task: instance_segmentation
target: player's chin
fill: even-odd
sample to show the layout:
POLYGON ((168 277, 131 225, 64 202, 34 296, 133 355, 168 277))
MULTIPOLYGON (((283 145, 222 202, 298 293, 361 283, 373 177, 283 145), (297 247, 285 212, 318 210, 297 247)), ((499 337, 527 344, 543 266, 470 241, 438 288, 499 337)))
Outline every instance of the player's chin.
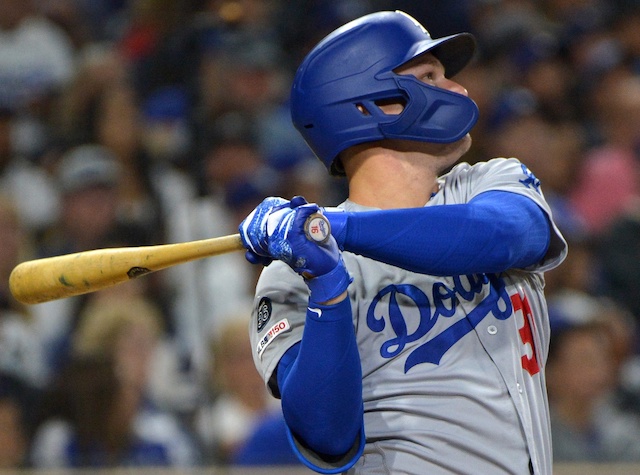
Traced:
POLYGON ((450 157, 455 158, 459 158, 463 155, 468 152, 471 147, 472 141, 471 135, 468 132, 465 136, 455 142, 439 144, 433 144, 439 149, 437 155, 450 157))
POLYGON ((434 155, 440 157, 438 173, 442 173, 446 171, 461 159, 462 156, 469 151, 472 142, 471 137, 468 133, 462 138, 454 142, 443 144, 437 144, 438 152, 434 155))

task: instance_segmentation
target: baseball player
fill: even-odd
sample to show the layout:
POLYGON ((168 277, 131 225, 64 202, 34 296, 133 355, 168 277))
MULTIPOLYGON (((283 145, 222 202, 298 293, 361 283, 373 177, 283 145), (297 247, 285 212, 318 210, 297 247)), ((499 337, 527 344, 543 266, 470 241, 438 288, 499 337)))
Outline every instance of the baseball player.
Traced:
POLYGON ((336 209, 323 209, 302 199, 267 198, 239 225, 249 262, 267 264, 258 282, 250 331, 255 363, 274 396, 280 398, 291 444, 302 462, 319 473, 380 474, 552 474, 552 464, 548 410, 544 372, 549 336, 543 272, 558 265, 566 256, 566 243, 554 223, 537 178, 515 158, 498 158, 473 165, 458 161, 471 145, 470 133, 479 111, 462 86, 450 79, 471 60, 476 43, 471 35, 463 33, 434 40, 414 18, 398 11, 372 13, 338 28, 309 52, 296 73, 291 95, 292 116, 295 126, 331 173, 347 175, 349 198, 336 209), (317 214, 323 214, 331 228, 317 214))

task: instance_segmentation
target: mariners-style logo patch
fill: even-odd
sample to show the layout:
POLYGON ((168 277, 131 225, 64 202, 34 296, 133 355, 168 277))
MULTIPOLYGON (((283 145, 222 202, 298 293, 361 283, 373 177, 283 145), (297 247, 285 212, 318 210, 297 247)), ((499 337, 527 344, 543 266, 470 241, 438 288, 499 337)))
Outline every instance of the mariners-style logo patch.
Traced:
POLYGON ((270 319, 272 312, 272 306, 271 301, 268 297, 263 297, 260 301, 258 306, 257 315, 257 331, 261 332, 270 319))

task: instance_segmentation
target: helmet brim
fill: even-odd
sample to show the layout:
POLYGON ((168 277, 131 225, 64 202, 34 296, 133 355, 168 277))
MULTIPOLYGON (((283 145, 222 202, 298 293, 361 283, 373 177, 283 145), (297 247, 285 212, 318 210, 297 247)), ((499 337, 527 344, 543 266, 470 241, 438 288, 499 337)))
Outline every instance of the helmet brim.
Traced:
POLYGON ((474 57, 477 46, 474 36, 468 33, 460 33, 436 39, 429 39, 416 43, 408 55, 405 61, 401 64, 398 67, 420 56, 429 52, 433 54, 443 65, 445 69, 445 74, 447 78, 453 77, 469 64, 474 57))

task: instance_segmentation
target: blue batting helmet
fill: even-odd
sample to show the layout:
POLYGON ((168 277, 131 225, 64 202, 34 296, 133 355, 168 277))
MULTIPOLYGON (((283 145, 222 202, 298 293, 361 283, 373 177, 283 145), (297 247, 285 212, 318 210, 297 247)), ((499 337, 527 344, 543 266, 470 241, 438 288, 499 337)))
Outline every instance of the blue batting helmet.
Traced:
POLYGON ((446 76, 450 78, 467 65, 475 53, 476 42, 472 35, 464 33, 433 39, 425 28, 404 12, 385 11, 370 14, 350 22, 331 33, 310 51, 297 70, 291 93, 291 110, 293 123, 315 154, 333 174, 341 174, 333 162, 340 152, 353 145, 384 139, 401 139, 440 143, 455 142, 466 135, 478 120, 478 107, 469 97, 426 84, 412 76, 395 74, 394 70, 416 57, 428 51, 435 55, 444 66, 446 76), (390 101, 402 103, 405 109, 398 115, 387 115, 376 105, 390 101))

